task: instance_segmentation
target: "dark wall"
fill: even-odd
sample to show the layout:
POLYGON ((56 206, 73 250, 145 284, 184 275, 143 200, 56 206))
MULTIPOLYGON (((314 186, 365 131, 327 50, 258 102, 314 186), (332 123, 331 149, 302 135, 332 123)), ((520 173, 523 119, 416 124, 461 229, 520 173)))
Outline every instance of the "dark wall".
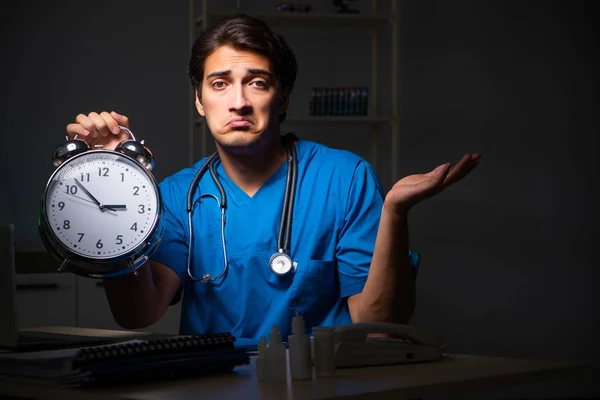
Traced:
MULTIPOLYGON (((418 282, 418 303, 414 323, 428 326, 442 333, 457 352, 533 357, 554 357, 594 361, 600 356, 598 299, 597 212, 599 98, 598 83, 598 19, 592 11, 592 1, 403 1, 402 26, 402 175, 428 170, 441 162, 456 160, 463 151, 483 152, 483 161, 471 177, 414 209, 410 219, 412 246, 422 252, 423 263, 418 282)), ((569 383, 581 393, 592 391, 590 380, 583 384, 569 383)))
POLYGON ((14 222, 17 244, 20 249, 41 248, 36 229, 37 206, 46 182, 53 169, 51 156, 54 148, 64 140, 66 125, 80 113, 86 114, 92 111, 115 110, 130 117, 132 130, 138 139, 143 139, 156 156, 155 176, 160 180, 189 164, 188 147, 190 108, 188 99, 189 91, 186 70, 189 48, 189 19, 188 2, 182 0, 167 3, 157 0, 140 2, 59 0, 55 1, 14 2, 3 5, 0 75, 2 107, 0 125, 2 151, 3 193, 0 197, 0 222, 14 222))

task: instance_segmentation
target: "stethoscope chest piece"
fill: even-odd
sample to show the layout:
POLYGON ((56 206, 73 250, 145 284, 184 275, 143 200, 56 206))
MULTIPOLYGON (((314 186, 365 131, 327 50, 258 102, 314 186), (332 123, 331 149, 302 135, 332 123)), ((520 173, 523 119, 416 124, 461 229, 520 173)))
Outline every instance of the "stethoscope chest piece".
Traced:
POLYGON ((293 263, 291 257, 286 253, 281 251, 272 255, 269 262, 270 268, 274 274, 281 276, 286 275, 293 269, 293 263))

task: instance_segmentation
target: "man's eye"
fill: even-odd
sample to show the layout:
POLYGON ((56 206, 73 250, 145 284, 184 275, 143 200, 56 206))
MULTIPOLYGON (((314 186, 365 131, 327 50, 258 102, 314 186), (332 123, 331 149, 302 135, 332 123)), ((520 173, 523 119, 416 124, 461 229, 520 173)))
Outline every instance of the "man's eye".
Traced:
POLYGON ((258 81, 253 81, 251 84, 259 88, 264 89, 268 87, 267 83, 263 81, 257 80, 258 81))
POLYGON ((213 88, 218 89, 224 88, 225 84, 225 82, 221 81, 216 81, 211 84, 211 85, 213 88))

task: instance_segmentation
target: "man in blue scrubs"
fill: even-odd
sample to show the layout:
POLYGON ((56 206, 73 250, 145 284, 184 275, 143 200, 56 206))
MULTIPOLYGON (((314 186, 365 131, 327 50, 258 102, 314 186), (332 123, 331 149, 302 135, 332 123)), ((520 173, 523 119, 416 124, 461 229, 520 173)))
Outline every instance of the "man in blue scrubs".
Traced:
MULTIPOLYGON (((284 337, 290 333, 290 319, 297 313, 303 315, 308 327, 337 325, 368 321, 407 323, 413 312, 415 300, 414 276, 419 256, 408 249, 407 214, 412 207, 467 175, 480 161, 479 154, 467 154, 455 165, 446 163, 427 173, 405 177, 384 194, 375 173, 367 162, 350 152, 334 149, 281 132, 280 124, 284 119, 297 71, 295 56, 282 38, 276 35, 262 21, 242 15, 224 21, 203 33, 192 49, 189 72, 198 111, 205 118, 216 144, 219 160, 214 163, 214 173, 226 193, 227 205, 223 232, 219 190, 210 173, 204 174, 193 193, 193 246, 189 249, 190 237, 186 199, 192 181, 206 158, 166 179, 160 185, 164 206, 165 229, 161 243, 149 262, 139 268, 139 276, 127 275, 105 279, 106 292, 116 321, 125 328, 142 328, 156 322, 172 302, 183 301, 180 333, 230 332, 239 339, 257 340, 277 324, 284 337), (297 154, 297 182, 294 199, 289 252, 294 263, 291 271, 284 275, 275 274, 269 266, 270 257, 277 251, 288 169, 286 143, 291 143, 297 154), (197 281, 206 274, 218 279, 207 282, 197 281)), ((115 112, 79 114, 67 128, 68 135, 83 137, 90 143, 112 148, 120 141, 118 125, 128 126, 128 118, 115 112)))

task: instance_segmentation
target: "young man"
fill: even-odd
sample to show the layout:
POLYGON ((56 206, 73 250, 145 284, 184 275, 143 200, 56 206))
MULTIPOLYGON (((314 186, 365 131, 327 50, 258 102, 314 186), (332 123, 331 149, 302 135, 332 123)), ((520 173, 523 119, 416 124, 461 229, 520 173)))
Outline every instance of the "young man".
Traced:
MULTIPOLYGON (((284 335, 290 334, 290 319, 297 313, 303 315, 308 327, 346 324, 367 321, 408 322, 415 306, 414 267, 408 247, 407 214, 412 207, 467 175, 481 161, 478 154, 466 154, 456 165, 442 164, 429 173, 409 176, 397 182, 385 196, 370 165, 354 154, 282 134, 279 123, 284 120, 297 69, 295 57, 284 41, 260 20, 243 15, 225 20, 203 34, 194 45, 189 67, 190 80, 196 95, 196 107, 206 121, 215 141, 219 158, 214 165, 215 181, 207 171, 194 189, 191 233, 187 209, 187 193, 198 170, 204 165, 206 158, 168 178, 160 184, 164 207, 165 229, 161 243, 151 260, 139 268, 139 277, 131 274, 105 280, 106 292, 116 321, 125 328, 142 328, 156 322, 173 301, 183 301, 180 333, 230 332, 239 339, 257 340, 277 324, 284 335), (292 271, 284 275, 275 274, 268 265, 277 249, 285 198, 288 168, 294 167, 285 161, 295 154, 297 162, 297 183, 295 187, 289 254, 294 263, 292 271), (228 200, 224 222, 219 205, 221 198, 216 181, 221 184, 228 200), (198 281, 205 273, 216 279, 206 282, 198 281), (190 232, 194 239, 190 250, 190 232)), ((128 118, 113 111, 77 116, 76 122, 67 126, 68 135, 83 137, 90 143, 112 148, 120 141, 118 125, 128 126, 128 118)))

